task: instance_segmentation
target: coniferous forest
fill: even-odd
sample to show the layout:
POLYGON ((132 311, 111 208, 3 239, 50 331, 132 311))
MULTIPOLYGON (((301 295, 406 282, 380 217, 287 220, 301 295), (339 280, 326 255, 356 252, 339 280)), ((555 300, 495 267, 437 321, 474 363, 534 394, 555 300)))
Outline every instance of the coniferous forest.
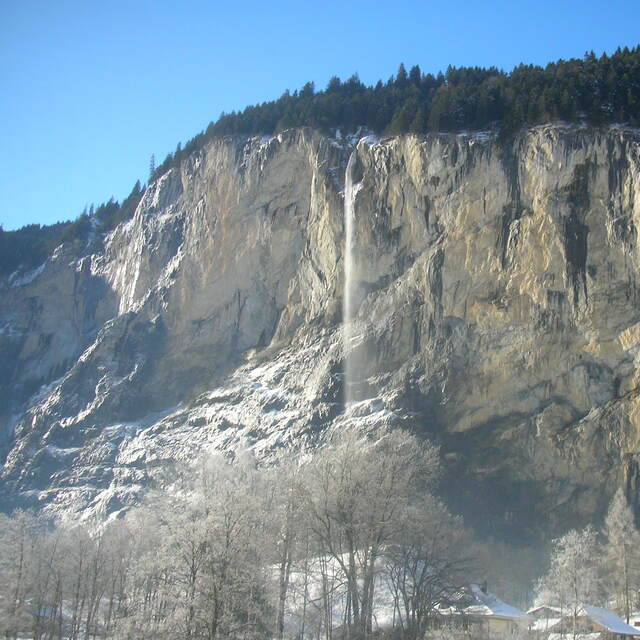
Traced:
POLYGON ((555 121, 584 122, 594 125, 622 122, 637 126, 640 122, 640 46, 632 48, 618 49, 611 57, 604 53, 598 59, 593 52, 586 53, 582 59, 559 60, 544 67, 521 64, 508 73, 493 67, 448 67, 445 73, 424 74, 417 64, 408 70, 401 64, 396 75, 368 87, 355 74, 345 81, 333 76, 324 91, 316 91, 313 82, 307 82, 300 91, 286 92, 277 100, 247 107, 241 112, 222 115, 203 132, 168 156, 155 172, 157 177, 214 136, 273 134, 292 127, 309 126, 328 133, 339 128, 345 133, 363 126, 379 134, 396 135, 405 133, 452 132, 466 130, 496 129, 505 138, 523 127, 555 121))
POLYGON ((365 86, 355 74, 345 82, 334 76, 324 91, 315 92, 313 83, 309 82, 299 91, 284 94, 278 100, 247 108, 240 113, 224 114, 206 130, 213 135, 275 133, 289 127, 308 126, 324 130, 340 127, 349 130, 363 125, 376 132, 393 135, 412 132, 476 130, 498 125, 503 132, 512 132, 520 127, 557 120, 573 121, 586 120, 593 124, 616 122, 640 123, 640 47, 616 51, 612 56, 604 54, 598 59, 592 51, 580 59, 560 60, 543 67, 521 64, 508 74, 496 68, 451 67, 436 76, 423 73, 417 64, 408 71, 402 63, 396 75, 371 87, 365 86))
MULTIPOLYGON (((619 49, 611 55, 587 52, 583 57, 549 63, 545 67, 521 64, 509 72, 491 68, 449 66, 445 73, 423 73, 417 64, 408 70, 401 64, 396 75, 370 86, 363 84, 356 73, 345 81, 332 77, 325 90, 317 91, 313 82, 308 82, 299 90, 284 93, 280 98, 221 116, 183 146, 178 144, 176 150, 150 171, 150 179, 157 178, 212 138, 229 135, 271 135, 292 127, 309 126, 330 134, 338 128, 344 133, 364 127, 382 135, 493 129, 506 140, 523 127, 556 121, 584 122, 594 126, 616 123, 640 126, 640 47, 619 49)), ((91 227, 87 211, 74 221, 47 226, 29 225, 15 231, 0 231, 0 274, 8 274, 18 268, 29 269, 41 263, 61 242, 87 238, 91 227)), ((121 221, 132 216, 143 192, 138 182, 129 196, 121 204, 113 199, 90 212, 99 223, 98 231, 108 231, 121 221)))
POLYGON ((119 223, 132 217, 143 193, 142 185, 137 181, 128 197, 120 203, 112 198, 96 207, 92 205, 84 210, 79 217, 72 221, 58 223, 51 225, 30 224, 14 231, 4 231, 0 226, 0 275, 7 275, 18 269, 28 270, 36 267, 46 260, 56 247, 64 242, 79 241, 86 243, 92 230, 105 233, 116 227, 119 223))

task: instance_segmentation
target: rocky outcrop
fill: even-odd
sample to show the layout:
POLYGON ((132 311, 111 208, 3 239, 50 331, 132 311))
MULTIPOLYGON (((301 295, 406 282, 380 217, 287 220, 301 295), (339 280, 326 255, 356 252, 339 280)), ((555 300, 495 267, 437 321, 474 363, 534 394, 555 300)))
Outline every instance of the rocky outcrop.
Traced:
POLYGON ((535 534, 598 518, 617 486, 624 485, 638 506, 640 446, 639 352, 640 338, 638 223, 640 219, 640 134, 632 130, 546 126, 527 131, 508 144, 483 134, 363 139, 356 146, 305 129, 288 131, 269 139, 220 138, 148 187, 134 218, 89 247, 63 247, 35 274, 16 274, 1 285, 0 318, 1 383, 4 389, 2 495, 5 505, 34 501, 57 513, 107 514, 135 503, 151 477, 161 477, 166 466, 209 448, 230 451, 250 445, 262 456, 282 446, 303 448, 321 444, 324 434, 352 422, 372 431, 382 424, 401 424, 441 443, 448 473, 444 486, 455 507, 495 534, 535 534), (351 394, 358 400, 345 411, 341 322, 344 250, 343 191, 346 164, 353 152, 352 179, 359 183, 353 206, 353 271, 356 313, 347 349, 356 366, 351 394))

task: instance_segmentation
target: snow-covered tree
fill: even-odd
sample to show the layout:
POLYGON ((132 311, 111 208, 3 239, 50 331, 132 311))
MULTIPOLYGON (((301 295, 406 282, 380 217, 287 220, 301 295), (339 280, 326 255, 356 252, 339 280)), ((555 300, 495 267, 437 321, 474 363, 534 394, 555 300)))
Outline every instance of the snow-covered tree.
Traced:
POLYGON ((119 638, 173 638, 214 640, 223 637, 251 638, 264 635, 273 620, 272 598, 269 589, 269 559, 260 475, 251 460, 242 460, 232 465, 220 458, 208 458, 182 472, 171 492, 155 494, 137 517, 144 522, 143 535, 152 541, 145 551, 140 550, 134 571, 127 615, 117 623, 119 638))
POLYGON ((429 617, 433 616, 436 605, 445 604, 458 592, 468 575, 472 561, 466 550, 470 547, 461 520, 452 516, 443 504, 427 494, 410 506, 402 533, 385 551, 385 576, 394 599, 394 606, 399 626, 407 639, 414 640, 424 637, 429 617))
POLYGON ((269 560, 277 569, 277 608, 274 637, 282 639, 284 635, 286 606, 294 563, 301 559, 304 567, 308 560, 308 545, 302 545, 307 540, 306 531, 306 516, 303 485, 303 469, 296 457, 287 452, 280 455, 273 466, 265 470, 263 476, 265 521, 267 526, 272 556, 269 560))
POLYGON ((321 451, 307 468, 307 486, 311 528, 316 539, 318 554, 330 557, 341 569, 346 585, 345 622, 348 633, 366 636, 372 630, 374 592, 377 578, 382 569, 382 557, 387 546, 399 538, 406 525, 409 505, 414 498, 424 492, 437 474, 438 458, 436 448, 404 432, 394 431, 383 433, 376 442, 368 442, 355 432, 347 430, 338 436, 332 446, 321 451))
POLYGON ((334 627, 342 623, 347 636, 368 637, 372 631, 376 598, 385 577, 392 583, 402 628, 418 638, 434 602, 454 586, 456 572, 459 568, 462 526, 430 492, 438 472, 438 455, 435 447, 399 430, 378 432, 374 440, 348 430, 337 435, 330 445, 301 459, 286 451, 261 468, 249 454, 239 454, 232 463, 220 457, 208 457, 163 479, 170 489, 149 491, 146 503, 123 518, 92 529, 77 524, 52 526, 25 512, 0 517, 0 630, 10 640, 23 633, 37 640, 107 638, 115 640, 254 640, 267 637, 282 640, 286 634, 286 614, 297 615, 294 636, 331 639, 334 627))
POLYGON ((589 526, 580 531, 572 530, 554 541, 548 573, 538 582, 536 601, 540 604, 549 604, 560 608, 564 615, 571 616, 574 638, 577 632, 577 621, 582 604, 601 605, 604 599, 601 570, 601 562, 602 550, 595 529, 589 526))
POLYGON ((34 619, 27 605, 34 582, 37 563, 38 542, 44 534, 42 523, 32 514, 22 511, 16 511, 11 518, 0 513, 0 633, 6 638, 16 638, 19 632, 31 628, 34 619))
POLYGON ((632 608, 635 604, 633 596, 640 592, 640 533, 636 527, 634 516, 622 489, 618 489, 611 502, 605 522, 604 531, 606 538, 605 551, 607 584, 615 598, 617 607, 628 623, 632 608))
POLYGON ((207 551, 201 588, 202 608, 199 623, 203 633, 201 637, 211 640, 220 637, 240 636, 250 638, 266 634, 272 627, 273 611, 270 587, 269 552, 270 540, 265 520, 263 480, 251 456, 243 456, 232 465, 219 459, 209 461, 203 470, 200 489, 207 512, 207 551))
POLYGON ((166 633, 166 620, 171 614, 167 591, 170 580, 170 563, 167 557, 165 543, 167 533, 163 528, 159 512, 160 502, 157 498, 151 498, 148 504, 133 511, 128 515, 120 530, 113 534, 116 538, 114 550, 117 554, 118 538, 123 546, 123 552, 128 558, 128 563, 116 570, 111 619, 110 627, 113 637, 117 640, 145 640, 153 638, 162 638, 166 633), (121 534, 127 536, 126 542, 120 538, 121 534))

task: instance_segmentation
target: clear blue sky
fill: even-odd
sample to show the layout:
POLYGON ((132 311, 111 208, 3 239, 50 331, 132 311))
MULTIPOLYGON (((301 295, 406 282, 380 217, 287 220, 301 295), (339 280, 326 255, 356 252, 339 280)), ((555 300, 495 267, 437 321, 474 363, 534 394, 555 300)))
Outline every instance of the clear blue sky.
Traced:
POLYGON ((613 52, 617 46, 634 46, 640 42, 640 0, 579 1, 513 0, 434 2, 427 0, 359 1, 308 0, 227 2, 210 0, 0 0, 0 141, 0 222, 6 230, 37 222, 43 224, 76 217, 87 203, 124 198, 138 178, 145 182, 152 152, 160 162, 178 141, 185 142, 224 112, 278 97, 286 89, 297 89, 311 79, 322 89, 333 74, 345 78, 357 71, 364 82, 371 83, 396 73, 400 61, 433 73, 452 65, 496 66, 508 70, 520 62, 542 64, 560 58, 581 57, 586 50, 613 52))

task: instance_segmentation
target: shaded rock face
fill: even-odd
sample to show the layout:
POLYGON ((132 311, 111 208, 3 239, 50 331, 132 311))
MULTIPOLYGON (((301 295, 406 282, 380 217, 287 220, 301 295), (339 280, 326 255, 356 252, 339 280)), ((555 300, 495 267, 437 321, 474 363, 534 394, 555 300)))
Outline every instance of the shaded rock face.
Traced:
POLYGON ((0 356, 2 495, 5 507, 33 502, 54 513, 105 516, 137 502, 148 484, 176 460, 188 460, 205 450, 231 451, 251 446, 261 458, 284 446, 302 450, 322 444, 326 434, 351 424, 373 432, 382 425, 405 426, 440 442, 448 471, 443 486, 454 506, 491 534, 530 536, 597 519, 620 484, 639 506, 640 404, 638 355, 640 340, 638 221, 640 217, 640 134, 632 130, 547 127, 532 129, 506 145, 488 136, 438 135, 360 141, 355 147, 305 129, 288 131, 271 140, 227 138, 215 141, 148 187, 134 218, 86 247, 63 247, 37 272, 16 275, 0 284, 0 356), (344 252, 343 194, 346 164, 354 152, 353 269, 356 314, 346 351, 356 364, 351 395, 358 400, 345 410, 341 322, 344 252))

